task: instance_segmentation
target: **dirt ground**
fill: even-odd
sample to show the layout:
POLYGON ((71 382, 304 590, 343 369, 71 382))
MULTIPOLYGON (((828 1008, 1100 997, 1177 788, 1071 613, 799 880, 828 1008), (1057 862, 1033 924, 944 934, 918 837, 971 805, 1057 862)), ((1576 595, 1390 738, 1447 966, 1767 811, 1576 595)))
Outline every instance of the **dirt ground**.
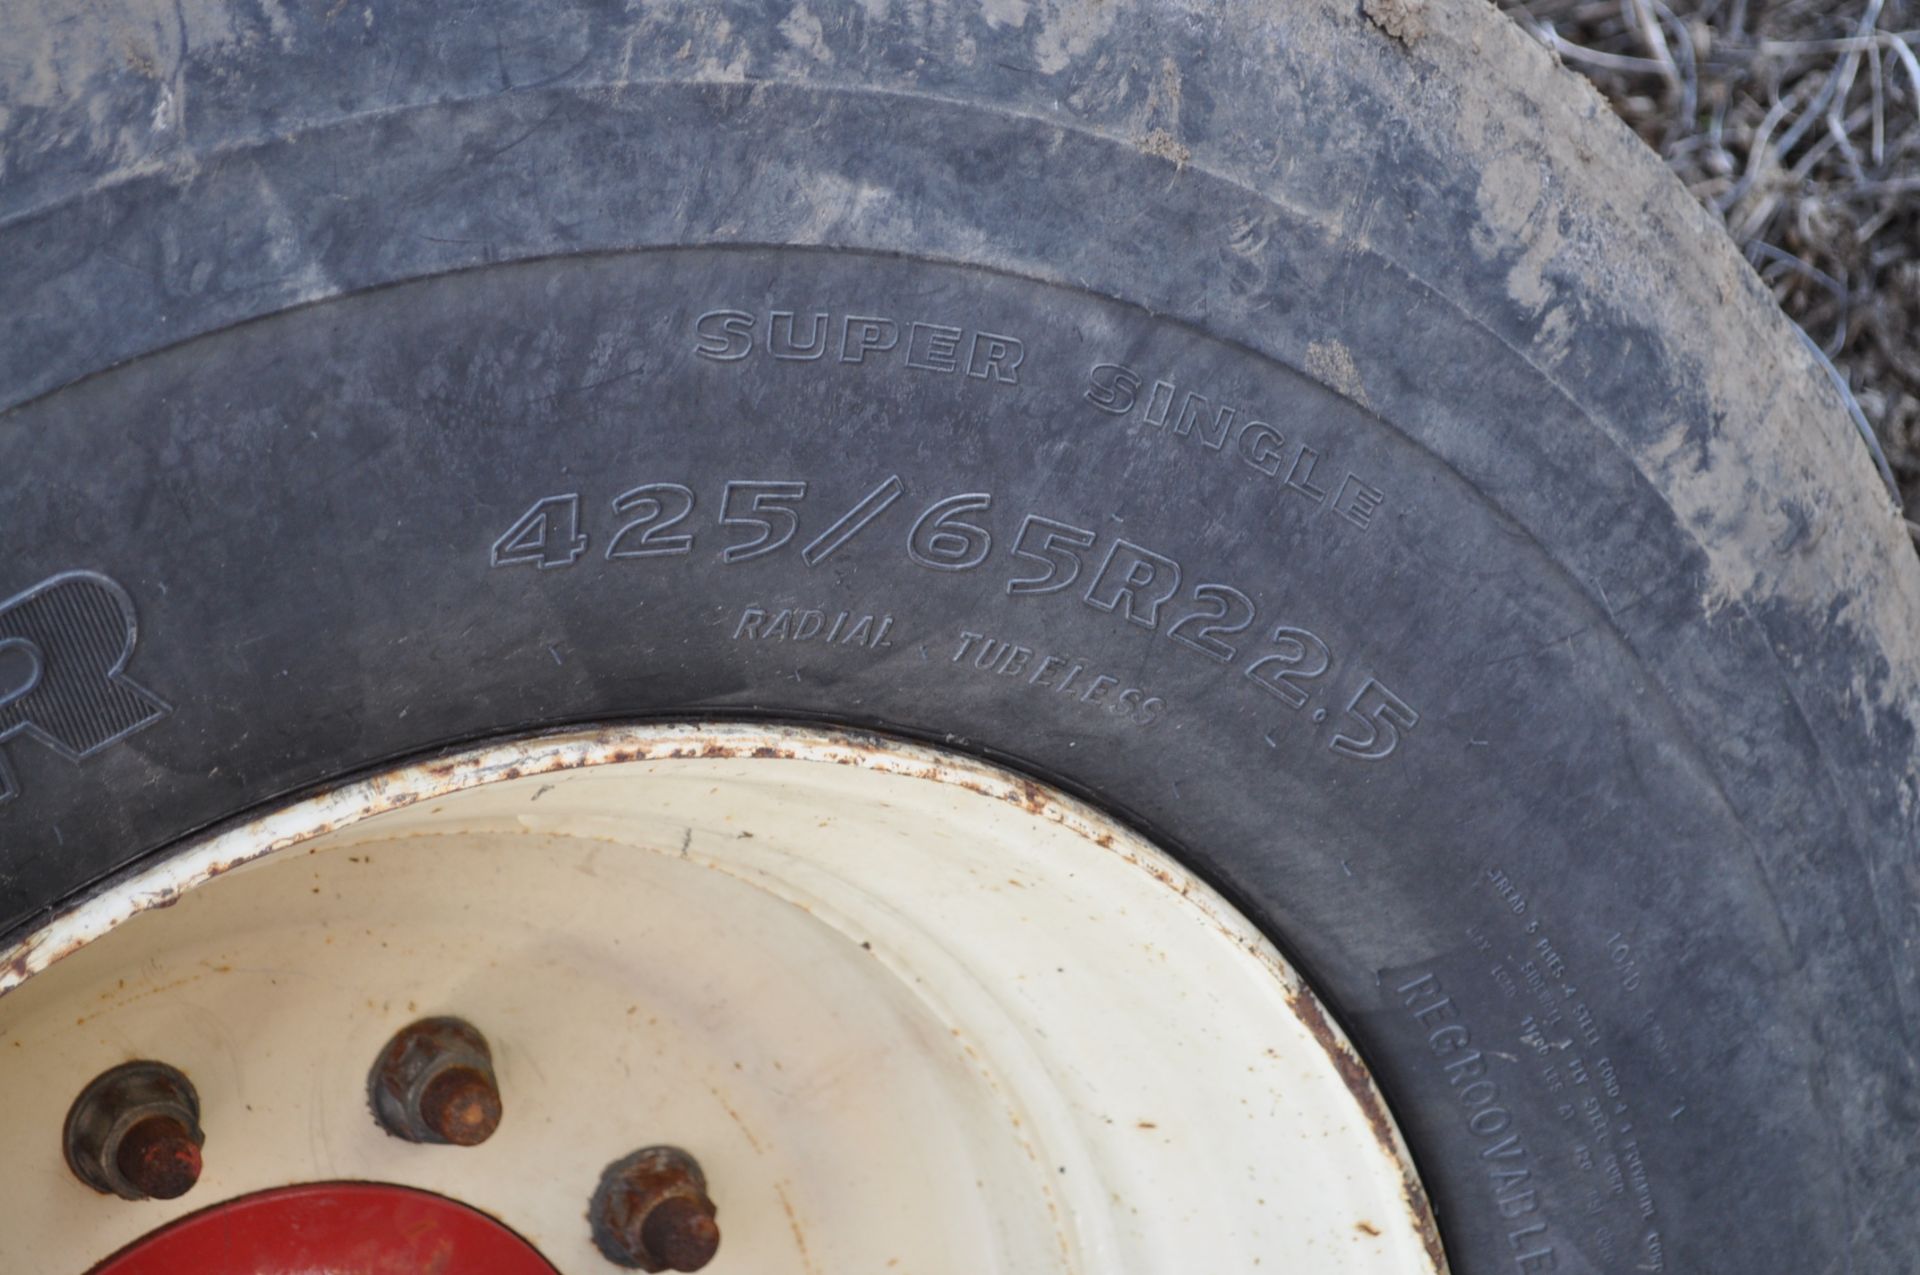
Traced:
POLYGON ((1590 77, 1627 121, 1725 224, 1775 294, 1845 380, 1904 494, 1910 529, 1920 545, 1920 334, 1920 0, 1499 0, 1503 7, 1570 65, 1590 77))

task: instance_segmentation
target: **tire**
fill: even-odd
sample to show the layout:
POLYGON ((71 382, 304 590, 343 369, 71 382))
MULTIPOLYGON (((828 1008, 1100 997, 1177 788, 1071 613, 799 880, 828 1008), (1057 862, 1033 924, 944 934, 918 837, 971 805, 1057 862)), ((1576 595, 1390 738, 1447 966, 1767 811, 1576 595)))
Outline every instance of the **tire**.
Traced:
POLYGON ((1834 393, 1718 230, 1584 86, 1484 4, 1156 3, 614 9, 584 4, 132 6, 104 16, 60 0, 16 15, 0 77, 0 469, 9 545, 0 573, 0 924, 18 931, 181 836, 346 774, 473 739, 608 719, 750 715, 819 720, 960 743, 1116 808, 1217 885, 1282 944, 1341 1016, 1395 1106, 1458 1272, 1906 1271, 1919 1248, 1914 848, 1920 844, 1920 565, 1834 393))

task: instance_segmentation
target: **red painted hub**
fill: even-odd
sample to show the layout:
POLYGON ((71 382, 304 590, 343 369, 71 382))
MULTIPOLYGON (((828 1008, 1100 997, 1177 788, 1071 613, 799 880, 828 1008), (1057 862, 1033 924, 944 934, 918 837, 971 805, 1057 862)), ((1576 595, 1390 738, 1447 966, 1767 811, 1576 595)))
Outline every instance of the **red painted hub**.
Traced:
POLYGON ((442 1197, 402 1187, 360 1183, 332 1183, 281 1188, 224 1202, 162 1228, 97 1266, 90 1275, 555 1275, 555 1268, 510 1229, 477 1211, 442 1197))

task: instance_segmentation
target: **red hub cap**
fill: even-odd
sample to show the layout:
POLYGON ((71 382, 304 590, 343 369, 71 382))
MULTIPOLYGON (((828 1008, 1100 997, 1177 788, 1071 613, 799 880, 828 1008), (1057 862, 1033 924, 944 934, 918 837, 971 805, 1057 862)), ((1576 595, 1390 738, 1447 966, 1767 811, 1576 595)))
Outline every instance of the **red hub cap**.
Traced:
POLYGON ((330 1183, 277 1189, 225 1202, 178 1221, 138 1241, 94 1269, 92 1275, 384 1275, 557 1275, 555 1268, 514 1232, 478 1211, 439 1196, 396 1186, 356 1183, 330 1183))

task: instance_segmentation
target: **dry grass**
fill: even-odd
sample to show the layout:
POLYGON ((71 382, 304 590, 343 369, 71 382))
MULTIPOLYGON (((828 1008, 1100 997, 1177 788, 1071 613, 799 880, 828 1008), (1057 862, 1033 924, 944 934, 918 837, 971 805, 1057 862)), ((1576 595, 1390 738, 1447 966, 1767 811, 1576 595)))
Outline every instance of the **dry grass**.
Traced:
POLYGON ((1848 386, 1861 419, 1878 438, 1913 521, 1920 512, 1920 174, 1920 0, 1501 0, 1502 5, 1567 63, 1590 77, 1627 121, 1721 219, 1775 294, 1848 386))

